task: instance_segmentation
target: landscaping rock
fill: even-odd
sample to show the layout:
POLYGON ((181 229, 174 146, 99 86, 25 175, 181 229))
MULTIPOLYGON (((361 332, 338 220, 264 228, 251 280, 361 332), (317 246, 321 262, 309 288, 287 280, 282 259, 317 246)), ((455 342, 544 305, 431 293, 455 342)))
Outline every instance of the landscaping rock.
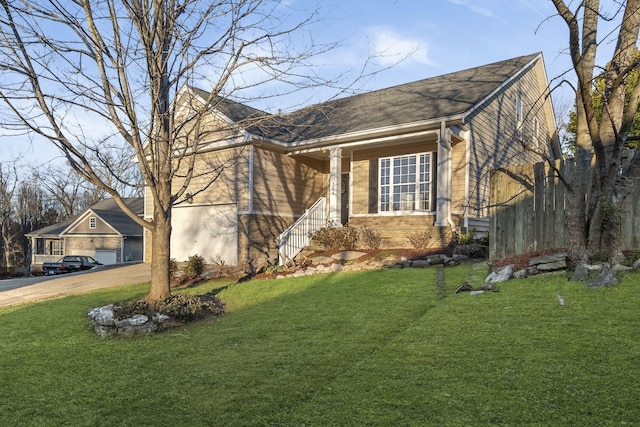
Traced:
POLYGON ((636 260, 633 264, 633 269, 637 269, 640 268, 640 259, 636 260))
POLYGON ((498 283, 507 281, 511 278, 514 268, 514 264, 510 264, 503 267, 496 271, 489 274, 486 278, 484 283, 498 283))
POLYGON ((93 320, 95 324, 102 326, 115 326, 115 318, 113 310, 113 304, 108 304, 110 305, 95 308, 89 311, 88 316, 93 320))
POLYGON ((555 271, 559 270, 566 269, 567 265, 566 260, 558 260, 560 261, 556 261, 547 263, 536 264, 535 266, 539 271, 544 272, 555 271))
POLYGON ((529 274, 528 269, 522 269, 513 273, 513 278, 518 279, 525 278, 529 276, 529 274))
POLYGON ((629 271, 633 269, 632 267, 627 266, 620 264, 615 264, 612 268, 614 271, 619 272, 629 271))
POLYGON ((570 281, 577 282, 579 282, 584 281, 588 279, 590 274, 590 270, 583 264, 578 264, 575 269, 571 278, 570 281))
MULTIPOLYGON (((438 254, 438 255, 429 256, 426 260, 430 265, 444 265, 446 260, 446 256, 438 254)), ((416 262, 415 260, 414 263, 416 262)))
POLYGON ((610 268, 603 268, 602 272, 595 278, 585 283, 586 287, 595 289, 607 286, 613 286, 619 283, 614 270, 610 268))
POLYGON ((434 264, 432 264, 430 259, 425 259, 427 260, 413 260, 411 263, 411 267, 416 268, 424 268, 429 267, 434 264))
POLYGON ((556 254, 547 255, 531 259, 529 265, 533 266, 537 266, 541 264, 550 264, 564 261, 566 267, 566 261, 568 254, 564 252, 556 254))
POLYGON ((366 255, 366 253, 353 251, 343 251, 332 255, 333 260, 346 261, 355 260, 360 258, 366 255))
POLYGON ((167 328, 184 324, 179 320, 163 314, 157 313, 153 315, 151 319, 148 316, 140 314, 128 318, 116 320, 113 303, 106 306, 94 308, 88 312, 88 316, 92 321, 94 329, 101 337, 120 336, 132 336, 149 334, 167 328))
POLYGON ((334 261, 334 259, 329 257, 323 256, 319 256, 317 257, 311 258, 311 261, 313 265, 330 264, 334 261))

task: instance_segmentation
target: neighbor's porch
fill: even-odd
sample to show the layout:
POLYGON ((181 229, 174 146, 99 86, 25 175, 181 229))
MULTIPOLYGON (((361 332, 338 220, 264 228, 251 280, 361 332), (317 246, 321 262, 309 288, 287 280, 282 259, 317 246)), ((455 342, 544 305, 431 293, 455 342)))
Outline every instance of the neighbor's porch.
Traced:
POLYGON ((29 238, 32 250, 31 259, 31 265, 36 266, 41 265, 46 262, 55 262, 65 255, 65 242, 63 238, 46 236, 39 237, 33 236, 29 236, 29 238))

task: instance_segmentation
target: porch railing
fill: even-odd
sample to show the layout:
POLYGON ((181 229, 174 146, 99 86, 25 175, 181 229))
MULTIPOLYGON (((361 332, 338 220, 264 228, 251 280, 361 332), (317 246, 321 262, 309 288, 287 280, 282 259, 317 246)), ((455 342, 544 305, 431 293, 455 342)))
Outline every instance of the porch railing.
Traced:
POLYGON ((322 197, 317 201, 300 217, 288 228, 282 233, 279 236, 278 252, 279 256, 279 265, 283 265, 291 260, 305 247, 309 245, 310 241, 309 235, 316 232, 326 224, 326 197, 322 197))

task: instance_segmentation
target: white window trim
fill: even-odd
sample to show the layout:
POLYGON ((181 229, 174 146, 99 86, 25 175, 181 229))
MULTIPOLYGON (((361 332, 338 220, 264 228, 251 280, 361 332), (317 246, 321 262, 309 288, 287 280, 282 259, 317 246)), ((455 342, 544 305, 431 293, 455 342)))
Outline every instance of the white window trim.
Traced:
POLYGON ((60 256, 64 255, 64 246, 63 241, 59 240, 53 240, 51 246, 51 255, 56 255, 60 256))
POLYGON ((97 221, 96 217, 92 216, 89 219, 89 228, 91 229, 95 229, 97 226, 97 221))
POLYGON ((377 184, 378 188, 377 215, 394 216, 392 215, 423 214, 432 214, 435 212, 434 193, 434 171, 435 167, 433 162, 434 156, 434 152, 422 152, 411 154, 378 158, 378 180, 377 184), (416 179, 411 183, 406 184, 415 184, 414 201, 414 209, 410 210, 394 210, 394 185, 393 181, 394 173, 394 160, 400 158, 406 157, 414 157, 416 161, 415 163, 416 169, 415 173, 416 179), (428 181, 419 181, 420 171, 420 157, 424 155, 428 156, 429 174, 428 181), (422 183, 427 183, 429 187, 429 197, 428 201, 429 207, 427 210, 421 208, 420 187, 422 183), (389 184, 383 185, 381 182, 383 161, 389 160, 389 184), (388 198, 388 210, 382 210, 382 187, 389 187, 388 198))

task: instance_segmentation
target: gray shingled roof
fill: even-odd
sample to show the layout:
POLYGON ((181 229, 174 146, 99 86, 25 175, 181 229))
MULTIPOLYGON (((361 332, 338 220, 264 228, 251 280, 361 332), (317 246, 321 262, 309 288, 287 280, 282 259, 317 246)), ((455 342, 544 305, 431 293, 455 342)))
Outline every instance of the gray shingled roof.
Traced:
MULTIPOLYGON (((123 235, 128 236, 142 236, 142 227, 138 225, 121 210, 113 199, 107 199, 94 204, 90 208, 98 215, 123 235)), ((80 214, 76 215, 69 219, 28 233, 27 236, 41 237, 48 236, 57 236, 65 230, 81 216, 87 212, 84 211, 80 214)), ((131 209, 139 215, 142 215, 144 211, 144 198, 125 198, 124 201, 131 209)))
MULTIPOLYGON (((256 135, 291 143, 343 134, 459 115, 468 111, 479 103, 539 55, 538 53, 486 65, 340 99, 316 105, 282 116, 269 116, 265 113, 234 101, 216 98, 216 108, 236 123, 246 121, 245 128, 250 132, 256 135)), ((202 95, 207 92, 196 90, 202 95)))
MULTIPOLYGON (((118 207, 114 199, 107 199, 92 206, 91 209, 105 221, 120 233, 125 236, 142 236, 142 227, 136 223, 118 207)), ((144 198, 128 198, 123 200, 131 209, 139 215, 143 215, 144 205, 144 198)))

